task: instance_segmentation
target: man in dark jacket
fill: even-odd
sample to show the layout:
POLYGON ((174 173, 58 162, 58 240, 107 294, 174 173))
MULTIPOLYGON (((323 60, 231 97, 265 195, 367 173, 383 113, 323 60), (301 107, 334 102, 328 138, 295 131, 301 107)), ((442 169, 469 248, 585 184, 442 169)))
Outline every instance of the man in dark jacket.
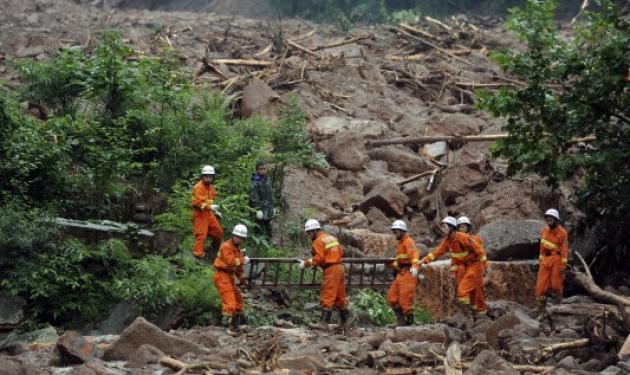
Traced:
POLYGON ((271 221, 274 216, 273 198, 271 182, 268 176, 268 166, 266 162, 260 161, 256 163, 256 172, 252 174, 250 194, 250 206, 256 210, 255 218, 260 228, 264 229, 264 233, 268 239, 271 239, 272 234, 271 221))

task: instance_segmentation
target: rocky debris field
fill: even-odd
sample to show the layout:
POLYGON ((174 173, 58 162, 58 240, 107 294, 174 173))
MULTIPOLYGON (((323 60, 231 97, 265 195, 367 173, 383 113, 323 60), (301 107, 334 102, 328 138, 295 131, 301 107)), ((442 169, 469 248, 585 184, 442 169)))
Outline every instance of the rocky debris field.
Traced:
POLYGON ((73 331, 65 331, 60 337, 52 327, 21 336, 13 334, 0 342, 0 374, 225 374, 490 374, 600 374, 619 375, 630 373, 630 335, 619 351, 616 340, 629 332, 622 318, 630 312, 630 308, 598 303, 586 296, 574 296, 549 307, 547 317, 541 322, 530 317, 533 312, 516 303, 498 300, 490 303, 488 317, 474 321, 461 315, 431 324, 391 328, 366 328, 353 326, 344 330, 333 324, 327 332, 294 326, 290 321, 277 319, 274 325, 252 328, 245 326, 238 337, 227 336, 219 327, 205 327, 167 332, 139 317, 119 335, 99 336, 82 336, 73 331))
MULTIPOLYGON (((170 12, 110 8, 104 2, 84 3, 46 0, 0 0, 0 76, 11 88, 21 84, 9 62, 15 58, 49 59, 61 48, 93 49, 103 30, 118 29, 135 50, 137 57, 159 53, 164 47, 176 48, 198 84, 206 84, 229 96, 235 116, 263 115, 275 122, 280 107, 294 94, 311 120, 308 129, 316 149, 325 154, 331 168, 318 170, 291 169, 284 180, 284 191, 289 207, 288 220, 299 222, 308 214, 327 224, 355 256, 389 256, 393 245, 388 229, 395 217, 407 220, 412 235, 425 251, 439 239, 437 225, 443 216, 465 214, 473 220, 497 266, 486 286, 490 301, 489 318, 476 322, 454 314, 453 286, 442 263, 430 268, 419 290, 418 304, 430 311, 435 323, 394 329, 359 327, 357 323, 347 331, 311 331, 278 316, 281 306, 268 309, 277 325, 247 329, 237 338, 226 336, 218 327, 166 331, 138 317, 119 335, 83 336, 72 331, 60 332, 51 327, 23 335, 9 333, 21 319, 21 302, 1 298, 0 374, 167 374, 174 373, 249 374, 262 373, 295 374, 334 373, 381 374, 526 374, 621 374, 630 373, 630 324, 627 291, 600 290, 581 274, 568 274, 569 294, 586 293, 594 298, 575 295, 549 307, 549 314, 542 322, 532 319, 534 268, 522 260, 535 258, 541 213, 550 206, 560 207, 571 231, 571 219, 580 215, 570 203, 575 186, 569 182, 554 194, 536 178, 507 178, 503 161, 491 158, 489 141, 465 142, 466 137, 500 134, 501 122, 474 108, 474 90, 523 85, 505 74, 488 58, 490 52, 519 45, 495 20, 458 16, 441 22, 427 17, 412 25, 357 27, 348 33, 299 20, 265 21, 205 12, 170 12), (374 145, 378 140, 422 136, 452 136, 449 140, 428 141, 423 144, 374 145)), ((111 330, 119 333, 128 323, 111 330)))

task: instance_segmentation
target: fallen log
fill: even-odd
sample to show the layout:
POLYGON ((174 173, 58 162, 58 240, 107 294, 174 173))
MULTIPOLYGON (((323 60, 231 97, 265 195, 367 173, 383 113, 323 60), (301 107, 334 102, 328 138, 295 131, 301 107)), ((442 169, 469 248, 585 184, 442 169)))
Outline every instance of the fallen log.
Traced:
POLYGON ((440 52, 445 54, 450 57, 467 65, 473 66, 473 64, 466 60, 459 57, 440 47, 435 44, 415 35, 411 34, 406 31, 395 27, 390 28, 390 29, 403 35, 409 38, 419 41, 428 46, 440 52))
POLYGON ((217 369, 224 369, 228 367, 228 363, 210 362, 204 362, 188 364, 168 356, 160 357, 160 363, 162 365, 178 371, 175 375, 181 375, 185 374, 189 370, 198 369, 203 368, 208 369, 212 368, 217 369))
POLYGON ((285 46, 294 48, 298 50, 314 56, 319 58, 319 55, 312 51, 291 40, 286 40, 285 42, 285 46))
POLYGON ((437 39, 437 38, 428 32, 425 31, 417 28, 415 28, 405 23, 401 23, 400 22, 399 27, 404 30, 415 34, 419 34, 432 39, 437 39))
MULTIPOLYGON (((373 147, 397 144, 421 144, 445 141, 451 141, 457 139, 467 142, 473 142, 494 141, 508 138, 509 134, 506 133, 502 134, 482 135, 460 136, 451 135, 429 136, 411 137, 397 138, 385 140, 369 140, 365 143, 369 147, 373 147)), ((596 140, 595 136, 587 136, 583 137, 579 137, 573 138, 568 142, 571 143, 588 142, 596 140)))
POLYGON ((548 346, 541 349, 541 353, 542 357, 547 356, 556 352, 563 350, 581 348, 589 345, 590 341, 588 338, 582 338, 574 341, 552 344, 548 346))
POLYGON ((585 274, 580 272, 572 272, 574 281, 579 285, 586 290, 588 294, 592 296, 595 300, 606 303, 617 305, 623 305, 627 306, 630 305, 630 298, 613 293, 602 289, 591 279, 585 274))

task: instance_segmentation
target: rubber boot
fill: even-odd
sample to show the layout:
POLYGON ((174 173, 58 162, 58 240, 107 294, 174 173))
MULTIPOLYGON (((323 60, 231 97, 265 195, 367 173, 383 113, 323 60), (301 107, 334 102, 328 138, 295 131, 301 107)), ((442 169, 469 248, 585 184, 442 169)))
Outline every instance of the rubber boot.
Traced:
POLYGON ((413 311, 404 315, 404 321, 406 326, 410 326, 414 325, 414 315, 413 311))
POLYGON ((340 323, 342 328, 346 328, 348 323, 349 316, 349 312, 348 309, 340 309, 339 312, 340 323))
POLYGON ((232 331, 234 335, 238 335, 240 332, 241 314, 236 312, 232 318, 231 325, 231 331, 232 331))
POLYGON ((542 321, 545 319, 546 313, 546 299, 545 299, 538 302, 538 306, 536 312, 536 318, 538 321, 542 321))
POLYGON ((225 330, 225 332, 229 335, 234 337, 235 333, 232 329, 233 323, 233 316, 223 315, 222 320, 222 326, 225 330))
POLYGON ((328 326, 331 322, 332 318, 332 311, 330 310, 322 310, 322 314, 319 322, 317 323, 312 324, 308 325, 313 329, 328 330, 328 326))
POLYGON ((396 323, 391 327, 393 328, 405 325, 405 319, 401 308, 399 307, 395 308, 393 308, 394 313, 396 317, 396 323))

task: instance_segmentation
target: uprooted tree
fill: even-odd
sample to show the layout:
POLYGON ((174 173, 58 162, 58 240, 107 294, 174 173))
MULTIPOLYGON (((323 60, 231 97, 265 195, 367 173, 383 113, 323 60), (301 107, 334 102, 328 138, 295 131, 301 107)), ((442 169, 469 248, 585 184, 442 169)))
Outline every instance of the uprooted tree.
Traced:
POLYGON ((630 24, 609 1, 602 1, 600 13, 586 13, 574 37, 568 40, 560 36, 553 20, 555 1, 529 1, 524 9, 514 9, 507 25, 528 45, 525 51, 515 50, 493 56, 504 70, 526 83, 519 87, 502 89, 493 94, 483 93, 479 105, 493 114, 507 118, 508 138, 499 142, 493 150, 496 156, 504 156, 509 160, 508 173, 529 172, 544 176, 551 187, 558 187, 561 182, 571 179, 579 179, 578 204, 586 215, 583 226, 597 228, 599 256, 593 256, 595 269, 602 271, 599 275, 620 274, 630 258, 630 250, 626 236, 629 228, 630 201, 630 24), (573 137, 593 136, 597 139, 593 143, 576 145, 570 141, 573 137))

